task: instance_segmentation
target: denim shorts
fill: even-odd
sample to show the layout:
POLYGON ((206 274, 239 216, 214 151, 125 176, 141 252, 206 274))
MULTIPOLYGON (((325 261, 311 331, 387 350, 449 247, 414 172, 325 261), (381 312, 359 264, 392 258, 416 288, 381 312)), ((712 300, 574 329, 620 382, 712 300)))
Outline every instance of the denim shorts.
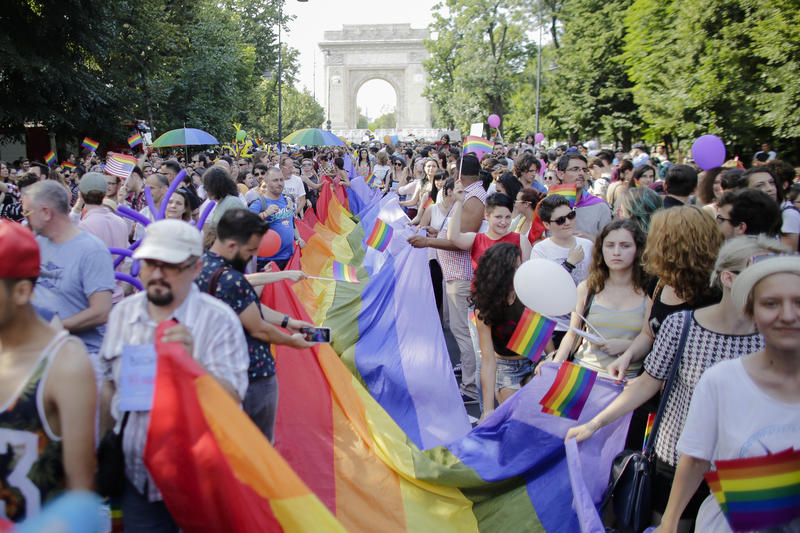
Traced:
POLYGON ((517 390, 521 388, 522 383, 525 378, 533 373, 533 366, 530 359, 509 360, 497 357, 496 380, 495 390, 498 391, 502 388, 516 389, 517 390))

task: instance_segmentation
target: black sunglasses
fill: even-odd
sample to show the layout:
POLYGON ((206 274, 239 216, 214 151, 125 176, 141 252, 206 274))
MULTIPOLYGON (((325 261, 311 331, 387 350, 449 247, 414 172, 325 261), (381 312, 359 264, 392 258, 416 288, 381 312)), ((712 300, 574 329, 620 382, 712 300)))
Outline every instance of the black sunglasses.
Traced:
POLYGON ((576 212, 574 208, 571 212, 566 215, 561 216, 555 219, 551 219, 550 222, 560 226, 564 224, 568 220, 572 220, 576 218, 576 212))

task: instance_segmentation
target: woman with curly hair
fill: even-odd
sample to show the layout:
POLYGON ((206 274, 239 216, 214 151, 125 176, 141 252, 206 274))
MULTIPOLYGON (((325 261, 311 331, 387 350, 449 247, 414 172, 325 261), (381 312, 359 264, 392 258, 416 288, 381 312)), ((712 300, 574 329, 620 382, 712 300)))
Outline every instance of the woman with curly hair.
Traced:
MULTIPOLYGON (((616 219, 606 225, 595 238, 588 278, 578 285, 576 310, 571 317, 571 328, 580 329, 583 321, 580 315, 585 316, 590 326, 584 327, 590 332, 598 331, 606 340, 597 344, 583 339, 571 329, 565 335, 554 358, 555 362, 564 362, 573 354, 575 363, 601 373, 605 373, 606 367, 628 348, 641 330, 645 313, 647 276, 641 263, 641 257, 644 251, 646 236, 637 223, 629 219, 616 219)), ((627 370, 628 377, 635 377, 641 368, 641 363, 633 363, 627 370)))
POLYGON ((502 403, 529 381, 533 372, 532 362, 527 358, 508 349, 507 345, 524 311, 525 307, 517 297, 513 287, 514 274, 521 261, 520 247, 509 243, 499 243, 490 247, 479 260, 469 301, 475 308, 476 323, 482 356, 481 369, 481 381, 483 406, 482 421, 494 410, 495 398, 502 403))
POLYGON ((653 278, 648 287, 648 300, 642 330, 630 346, 606 369, 611 376, 621 380, 631 363, 641 361, 650 350, 661 325, 670 314, 684 310, 691 310, 717 303, 721 296, 719 290, 709 286, 708 280, 724 237, 711 217, 696 206, 679 206, 657 212, 652 218, 645 251, 643 257, 645 269, 653 278))

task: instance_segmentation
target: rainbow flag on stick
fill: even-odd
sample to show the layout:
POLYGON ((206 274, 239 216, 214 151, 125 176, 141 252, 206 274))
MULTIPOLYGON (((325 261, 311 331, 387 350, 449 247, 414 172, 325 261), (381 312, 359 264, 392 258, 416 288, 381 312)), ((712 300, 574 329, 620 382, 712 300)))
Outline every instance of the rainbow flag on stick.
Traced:
POLYGON ((642 451, 645 451, 649 437, 650 437, 654 423, 656 415, 656 413, 649 413, 648 416, 643 440, 642 451))
POLYGON ((492 151, 494 142, 478 136, 468 136, 464 138, 462 155, 465 155, 471 152, 475 153, 479 160, 480 161, 485 153, 492 151))
POLYGON ((542 412, 574 420, 578 420, 587 399, 597 377, 597 373, 573 363, 564 362, 559 369, 554 383, 539 403, 543 406, 542 412))
POLYGON ((72 163, 66 161, 61 163, 61 167, 65 169, 70 169, 75 168, 75 165, 72 163))
POLYGON ((99 142, 93 140, 88 137, 85 137, 82 143, 82 146, 87 149, 92 151, 96 151, 99 146, 99 142))
POLYGON ((558 194, 567 198, 569 201, 571 207, 574 207, 577 200, 577 185, 573 183, 574 184, 562 184, 551 186, 548 190, 548 196, 554 194, 558 194))
POLYGON ((142 138, 141 134, 137 132, 126 139, 130 147, 133 148, 142 143, 142 138))
POLYGON ((44 161, 49 165, 47 166, 51 166, 55 163, 56 159, 55 153, 51 150, 51 151, 47 153, 44 157, 44 161))
POLYGON ((366 245, 374 248, 381 252, 385 251, 391 240, 393 233, 393 228, 382 220, 377 219, 372 231, 367 239, 364 241, 366 245))
POLYGON ((716 470, 705 474, 706 481, 718 502, 733 531, 746 531, 766 529, 788 523, 800 516, 800 450, 788 449, 779 453, 756 457, 715 461, 716 470))
POLYGON ((365 179, 366 184, 370 187, 374 187, 376 181, 376 177, 373 170, 370 173, 365 179))
POLYGON ((507 346, 507 348, 518 354, 523 355, 535 362, 538 361, 547 343, 553 334, 556 322, 545 317, 527 308, 526 308, 521 317, 507 346))
POLYGON ((349 266, 335 260, 333 260, 332 265, 334 281, 344 281, 352 283, 359 283, 356 273, 355 267, 349 266))

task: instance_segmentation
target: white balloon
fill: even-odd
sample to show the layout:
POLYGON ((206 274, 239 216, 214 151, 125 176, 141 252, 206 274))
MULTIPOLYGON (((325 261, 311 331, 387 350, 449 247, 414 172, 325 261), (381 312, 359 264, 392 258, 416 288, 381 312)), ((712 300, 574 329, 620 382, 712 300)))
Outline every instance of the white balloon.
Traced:
POLYGON ((571 312, 575 308, 577 299, 577 288, 571 276, 563 266, 551 260, 540 258, 533 258, 520 265, 514 276, 514 289, 519 299, 525 306, 542 315, 550 317, 557 317, 571 312))

